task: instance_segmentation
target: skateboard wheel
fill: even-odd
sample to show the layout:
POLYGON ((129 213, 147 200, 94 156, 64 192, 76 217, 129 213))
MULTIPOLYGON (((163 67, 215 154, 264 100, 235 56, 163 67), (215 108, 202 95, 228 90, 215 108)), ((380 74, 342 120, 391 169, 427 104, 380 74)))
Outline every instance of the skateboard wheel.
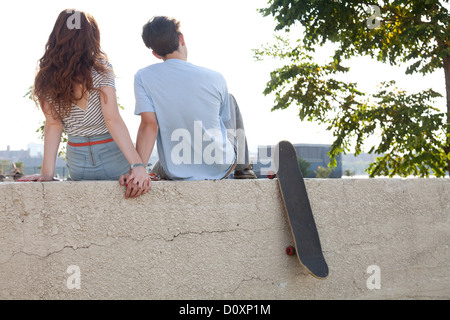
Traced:
POLYGON ((273 171, 269 171, 267 175, 267 178, 270 179, 274 179, 275 177, 275 173, 273 171))
POLYGON ((295 248, 292 246, 288 246, 286 249, 286 254, 290 256, 294 255, 295 253, 295 248))

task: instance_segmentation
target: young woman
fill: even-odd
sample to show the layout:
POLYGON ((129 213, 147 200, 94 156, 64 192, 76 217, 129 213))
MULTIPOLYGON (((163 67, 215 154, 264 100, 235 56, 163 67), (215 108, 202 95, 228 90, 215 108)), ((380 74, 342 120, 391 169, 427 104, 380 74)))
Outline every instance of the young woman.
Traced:
POLYGON ((45 53, 39 62, 39 69, 35 79, 33 96, 37 104, 41 108, 46 118, 44 136, 44 156, 41 174, 23 177, 22 181, 53 181, 56 158, 63 129, 68 135, 66 159, 70 180, 117 180, 122 174, 131 173, 129 180, 138 186, 133 197, 146 193, 150 187, 150 180, 143 163, 133 144, 126 126, 119 113, 115 89, 114 73, 105 53, 101 50, 99 28, 94 18, 87 13, 71 10, 65 10, 60 13, 47 43, 45 53))

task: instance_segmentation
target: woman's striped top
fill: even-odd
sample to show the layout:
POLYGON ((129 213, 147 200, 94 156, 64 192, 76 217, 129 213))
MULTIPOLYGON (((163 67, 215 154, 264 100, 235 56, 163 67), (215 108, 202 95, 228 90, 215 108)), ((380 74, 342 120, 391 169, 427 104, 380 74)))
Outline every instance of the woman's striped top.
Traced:
MULTIPOLYGON (((101 96, 101 92, 92 90, 88 95, 87 108, 85 110, 74 104, 69 116, 62 118, 62 122, 64 127, 64 131, 70 136, 93 136, 107 134, 108 132, 103 115, 100 98, 101 96)), ((111 63, 104 60, 103 62, 110 72, 106 74, 99 74, 93 67, 92 74, 94 88, 111 87, 115 88, 115 79, 111 63)))

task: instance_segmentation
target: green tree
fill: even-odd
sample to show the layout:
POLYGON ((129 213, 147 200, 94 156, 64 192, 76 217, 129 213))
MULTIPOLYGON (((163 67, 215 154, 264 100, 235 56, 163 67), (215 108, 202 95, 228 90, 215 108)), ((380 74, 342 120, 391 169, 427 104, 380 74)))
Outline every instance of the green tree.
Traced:
POLYGON ((271 72, 271 79, 267 84, 264 94, 275 94, 275 104, 272 110, 284 109, 295 103, 300 107, 299 116, 301 120, 316 121, 327 125, 328 130, 332 131, 335 139, 330 152, 330 166, 336 166, 336 158, 341 152, 346 153, 354 147, 356 156, 360 153, 367 138, 376 134, 380 136, 380 143, 371 146, 369 153, 381 155, 366 169, 371 177, 378 175, 403 176, 413 175, 427 177, 431 174, 441 177, 450 169, 450 52, 448 41, 450 31, 448 9, 448 0, 390 0, 380 1, 308 0, 269 0, 268 7, 259 10, 265 16, 272 15, 277 23, 275 30, 281 30, 289 34, 290 29, 299 25, 303 31, 303 37, 292 43, 278 36, 276 44, 255 51, 255 58, 273 57, 286 61, 286 65, 271 72), (378 91, 372 95, 358 90, 356 83, 342 81, 342 76, 350 69, 343 64, 351 58, 365 55, 392 65, 405 65, 407 74, 419 73, 425 75, 443 67, 445 76, 447 102, 446 109, 435 107, 436 101, 443 95, 431 89, 412 94, 398 88, 395 82, 388 79, 380 85, 378 91), (321 64, 315 62, 312 55, 317 47, 332 42, 336 47, 328 62, 321 64))
POLYGON ((309 173, 309 169, 311 164, 307 161, 306 160, 299 156, 297 159, 298 163, 299 166, 303 176, 306 177, 309 173))
POLYGON ((11 161, 9 160, 1 160, 0 163, 0 172, 3 174, 9 174, 11 170, 12 166, 11 165, 11 161))
POLYGON ((332 169, 327 167, 328 168, 325 168, 320 166, 313 172, 316 174, 316 178, 328 178, 330 176, 332 169))

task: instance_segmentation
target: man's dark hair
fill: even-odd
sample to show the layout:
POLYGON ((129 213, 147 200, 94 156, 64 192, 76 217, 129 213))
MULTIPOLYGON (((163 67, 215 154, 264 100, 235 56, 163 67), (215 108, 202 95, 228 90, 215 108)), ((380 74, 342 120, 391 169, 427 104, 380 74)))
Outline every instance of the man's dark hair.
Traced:
POLYGON ((179 49, 179 35, 181 34, 180 29, 180 22, 175 19, 164 16, 156 16, 151 19, 148 23, 143 26, 143 30, 142 37, 144 42, 147 47, 151 49, 157 54, 162 57, 163 57, 179 49))

